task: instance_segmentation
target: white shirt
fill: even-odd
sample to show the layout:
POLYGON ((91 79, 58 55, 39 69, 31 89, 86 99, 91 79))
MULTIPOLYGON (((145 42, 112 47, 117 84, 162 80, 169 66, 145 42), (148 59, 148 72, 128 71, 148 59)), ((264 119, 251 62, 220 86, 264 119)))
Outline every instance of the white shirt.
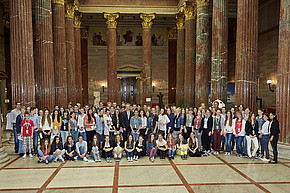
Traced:
POLYGON ((227 122, 225 126, 224 127, 224 132, 231 133, 233 133, 233 127, 234 129, 233 120, 232 121, 232 126, 229 126, 229 122, 230 123, 228 119, 227 122))
POLYGON ((158 124, 159 130, 166 131, 166 123, 169 123, 170 121, 167 115, 165 114, 166 115, 162 115, 160 114, 159 116, 158 123, 161 123, 159 124, 158 124), (160 124, 164 124, 165 125, 162 125, 160 124))
POLYGON ((263 135, 269 135, 269 130, 270 126, 269 128, 270 124, 270 123, 271 122, 267 121, 262 125, 261 133, 263 133, 263 135))
POLYGON ((49 117, 51 121, 51 125, 49 125, 48 121, 46 118, 44 125, 42 125, 42 121, 40 121, 40 128, 42 128, 42 130, 47 131, 47 130, 51 130, 52 129, 53 121, 52 123, 52 119, 49 115, 49 117))
POLYGON ((105 124, 104 131, 104 135, 109 135, 110 131, 112 128, 113 122, 112 124, 112 119, 109 115, 108 117, 106 114, 102 117, 104 117, 104 126, 105 124))
POLYGON ((144 116, 143 119, 141 116, 142 123, 142 127, 144 127, 144 125, 146 129, 147 125, 147 117, 144 116))
POLYGON ((16 119, 17 117, 21 112, 21 111, 15 108, 16 109, 14 109, 9 113, 11 113, 11 117, 12 123, 16 123, 16 119))

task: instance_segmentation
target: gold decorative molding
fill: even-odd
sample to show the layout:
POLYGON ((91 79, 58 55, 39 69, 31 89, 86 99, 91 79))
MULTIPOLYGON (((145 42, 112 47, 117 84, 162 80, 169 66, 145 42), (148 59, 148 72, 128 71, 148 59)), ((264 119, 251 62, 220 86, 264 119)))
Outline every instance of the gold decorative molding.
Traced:
POLYGON ((76 11, 75 13, 74 22, 74 27, 77 28, 81 28, 81 20, 82 14, 80 12, 76 11))
POLYGON ((2 23, 4 27, 9 28, 10 26, 10 21, 9 14, 8 13, 4 13, 2 16, 2 23))
POLYGON ((196 0, 196 5, 197 9, 199 7, 205 6, 209 6, 209 4, 210 0, 196 0))
POLYGON ((52 0, 51 3, 53 4, 57 4, 64 5, 65 1, 63 0, 52 0))
POLYGON ((117 25, 117 20, 119 17, 119 13, 104 13, 104 17, 106 20, 107 28, 113 28, 115 29, 117 25))
POLYGON ((175 27, 171 27, 173 28, 168 28, 168 39, 177 39, 177 28, 175 27))
POLYGON ((176 21, 177 29, 184 29, 185 28, 184 23, 185 19, 184 16, 185 18, 184 14, 177 14, 176 17, 176 21))
POLYGON ((75 4, 73 3, 67 3, 65 6, 65 17, 72 18, 73 19, 74 18, 75 4))
POLYGON ((196 15, 196 7, 194 3, 192 2, 190 2, 186 1, 183 6, 182 8, 182 12, 184 12, 185 18, 185 20, 188 20, 195 19, 196 15))
POLYGON ((155 15, 154 13, 150 14, 141 13, 140 16, 140 17, 142 21, 142 25, 143 29, 151 29, 153 22, 152 20, 155 19, 155 15))

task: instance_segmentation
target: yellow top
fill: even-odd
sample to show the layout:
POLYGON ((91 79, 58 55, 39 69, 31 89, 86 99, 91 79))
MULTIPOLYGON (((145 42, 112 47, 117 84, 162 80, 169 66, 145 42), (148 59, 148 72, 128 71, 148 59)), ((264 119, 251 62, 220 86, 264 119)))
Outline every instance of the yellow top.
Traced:
POLYGON ((53 122, 53 130, 60 129, 61 123, 62 123, 62 119, 60 116, 60 122, 57 121, 57 117, 53 122))

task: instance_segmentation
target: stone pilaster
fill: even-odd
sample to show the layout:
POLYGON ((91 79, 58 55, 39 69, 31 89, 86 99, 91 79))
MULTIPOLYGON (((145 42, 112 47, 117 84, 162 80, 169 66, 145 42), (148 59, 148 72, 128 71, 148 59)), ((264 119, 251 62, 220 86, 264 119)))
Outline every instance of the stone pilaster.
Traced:
POLYGON ((37 87, 36 85, 37 93, 36 98, 37 108, 42 109, 45 107, 52 109, 55 103, 54 76, 52 76, 54 73, 53 48, 52 20, 52 13, 51 0, 36 0, 35 5, 35 57, 36 81, 37 87))
POLYGON ((237 105, 242 104, 246 107, 250 107, 254 113, 256 108, 257 84, 257 48, 258 38, 258 1, 254 0, 244 0, 242 1, 238 1, 237 14, 237 26, 236 49, 236 56, 235 79, 235 104, 237 105))
POLYGON ((149 104, 153 103, 152 102, 152 51, 151 32, 151 28, 153 23, 153 19, 155 19, 155 14, 140 14, 140 17, 142 21, 143 35, 143 59, 141 76, 142 78, 142 89, 141 94, 142 98, 141 103, 144 104, 149 102, 146 102, 146 98, 151 98, 151 102, 149 104))
POLYGON ((185 62, 185 31, 184 20, 184 16, 183 14, 179 14, 176 16, 177 34, 177 60, 176 79, 176 105, 179 106, 183 106, 184 102, 184 88, 185 62))
POLYGON ((32 8, 31 1, 15 0, 9 0, 10 14, 10 41, 11 53, 10 51, 11 59, 11 76, 12 98, 12 103, 14 104, 18 101, 24 105, 31 106, 35 106, 36 104, 35 80, 33 48, 33 40, 32 17, 32 8))
POLYGON ((228 0, 214 0, 213 3, 213 9, 212 32, 212 45, 211 68, 211 101, 218 99, 222 100, 226 105, 227 99, 227 77, 228 55, 228 0))
POLYGON ((75 74, 76 88, 76 102, 83 104, 81 103, 83 103, 82 98, 83 98, 82 95, 82 68, 81 49, 81 34, 80 30, 81 26, 81 13, 77 12, 75 13, 74 24, 74 36, 75 54, 75 67, 76 76, 75 74))
POLYGON ((113 102, 117 102, 118 93, 119 89, 117 79, 117 52, 116 45, 117 47, 116 38, 116 33, 117 19, 119 18, 119 14, 117 13, 104 13, 104 18, 106 19, 108 40, 107 49, 107 53, 108 63, 107 67, 108 77, 108 101, 113 102))
POLYGON ((87 28, 81 28, 81 64, 82 68, 81 72, 82 76, 82 101, 84 104, 88 104, 89 100, 88 99, 88 32, 87 28))
POLYGON ((280 131, 281 131, 279 140, 284 143, 289 144, 290 140, 290 123, 289 119, 290 105, 290 60, 289 55, 290 57, 290 47, 289 49, 290 41, 290 2, 287 0, 280 0, 280 9, 279 32, 278 56, 277 79, 277 85, 276 94, 277 102, 276 100, 277 113, 277 117, 279 121, 280 125, 280 131))
POLYGON ((197 13, 196 30, 196 61, 195 92, 195 105, 200 107, 201 103, 205 103, 208 106, 208 90, 209 76, 210 64, 209 41, 209 0, 196 0, 197 13))
POLYGON ((66 56, 66 49, 65 26, 65 15, 64 0, 52 0, 52 14, 53 36, 53 47, 54 61, 54 65, 55 99, 55 103, 61 106, 66 106, 67 104, 67 79, 66 56))

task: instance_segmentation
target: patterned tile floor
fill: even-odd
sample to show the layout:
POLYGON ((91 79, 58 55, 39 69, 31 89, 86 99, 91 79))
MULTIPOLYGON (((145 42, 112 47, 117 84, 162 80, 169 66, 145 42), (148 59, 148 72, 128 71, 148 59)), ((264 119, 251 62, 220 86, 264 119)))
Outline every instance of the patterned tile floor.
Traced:
POLYGON ((118 193, 136 193, 143 192, 158 193, 163 192, 170 193, 177 192, 181 193, 192 192, 246 192, 277 192, 281 193, 290 191, 290 162, 281 160, 278 164, 274 165, 268 164, 257 160, 253 161, 245 158, 236 158, 233 156, 226 156, 222 155, 197 158, 189 158, 185 161, 176 156, 174 161, 165 160, 161 162, 158 157, 154 163, 149 162, 148 158, 144 157, 137 161, 129 163, 123 158, 120 163, 107 163, 103 159, 101 163, 89 163, 81 161, 61 163, 37 164, 37 157, 23 159, 12 153, 13 146, 9 145, 6 150, 10 157, 10 161, 0 165, 0 192, 58 192, 62 193, 67 192, 96 192, 105 193, 109 192, 118 193))

